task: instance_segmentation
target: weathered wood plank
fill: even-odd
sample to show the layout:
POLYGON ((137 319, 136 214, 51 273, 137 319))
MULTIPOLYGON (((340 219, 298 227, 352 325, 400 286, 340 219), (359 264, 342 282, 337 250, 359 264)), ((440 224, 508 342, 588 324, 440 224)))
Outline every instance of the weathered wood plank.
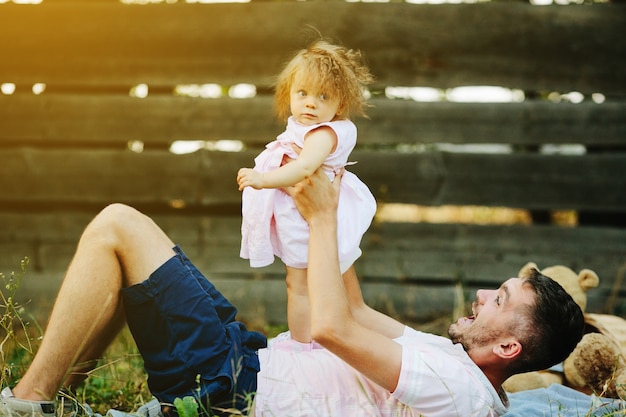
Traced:
MULTIPOLYGON (((542 226, 488 226, 441 224, 376 223, 367 233, 362 243, 363 255, 356 264, 367 301, 379 308, 409 319, 421 319, 449 313, 454 305, 453 286, 460 283, 466 289, 466 298, 472 298, 476 288, 496 286, 505 279, 516 274, 527 261, 535 261, 541 268, 556 264, 564 264, 577 271, 583 268, 593 269, 601 277, 601 286, 589 292, 589 311, 601 312, 622 267, 626 261, 626 230, 587 227, 569 228, 542 226)), ((236 217, 178 216, 156 215, 155 220, 187 253, 200 269, 227 291, 230 298, 251 303, 242 312, 250 313, 250 317, 261 313, 279 322, 284 319, 284 271, 279 262, 262 269, 250 269, 246 261, 239 258, 240 219, 236 217)), ((95 213, 52 212, 35 215, 20 213, 0 213, 0 270, 6 273, 17 268, 22 257, 30 256, 30 265, 24 287, 29 296, 45 293, 50 298, 57 289, 83 228, 95 213)), ((613 307, 617 311, 626 312, 626 294, 622 288, 613 307)))
MULTIPOLYGON (((363 283, 362 290, 364 298, 370 306, 405 321, 420 323, 451 315, 455 305, 455 292, 452 286, 409 285, 389 283, 363 283)), ((267 325, 287 325, 286 291, 283 277, 269 280, 265 279, 260 280, 242 273, 240 276, 227 278, 208 275, 212 282, 238 309, 240 319, 247 323, 262 329, 267 325)), ((47 321, 60 284, 59 274, 52 275, 42 272, 27 272, 16 297, 19 302, 25 304, 29 314, 35 314, 41 325, 47 321)))
POLYGON ((575 156, 524 154, 471 154, 436 152, 417 154, 399 154, 380 152, 355 152, 354 159, 360 162, 352 169, 370 186, 379 201, 412 203, 430 205, 468 205, 505 206, 532 209, 582 209, 612 211, 622 211, 624 206, 624 189, 626 178, 623 174, 626 156, 622 153, 575 156))
POLYGON ((312 33, 302 29, 311 24, 325 35, 362 50, 380 85, 422 85, 447 87, 458 85, 501 85, 531 90, 601 92, 625 93, 626 86, 626 40, 622 35, 626 22, 626 5, 613 4, 573 7, 552 6, 536 7, 519 2, 494 2, 478 4, 431 5, 329 2, 253 2, 246 4, 168 4, 132 6, 111 2, 45 2, 38 6, 3 5, 0 17, 0 34, 11 41, 0 44, 0 80, 27 85, 40 82, 65 86, 119 86, 146 83, 153 86, 215 82, 230 85, 241 81, 267 86, 291 52, 303 46, 312 33))
MULTIPOLYGON (((351 168, 370 188, 379 202, 412 203, 426 205, 472 205, 503 206, 533 209, 562 209, 612 211, 624 211, 626 207, 626 178, 623 174, 626 163, 626 153, 591 154, 582 156, 525 154, 473 154, 440 152, 408 153, 377 151, 355 151, 352 159, 360 162, 351 168)), ((28 149, 0 150, 0 202, 6 207, 60 207, 71 205, 87 205, 91 207, 101 207, 111 202, 124 202, 147 208, 182 206, 198 211, 218 206, 231 207, 230 214, 237 214, 241 196, 235 181, 237 169, 251 165, 256 151, 230 153, 202 151, 185 155, 175 155, 165 151, 151 151, 138 154, 128 151, 48 150, 28 149)))
MULTIPOLYGON (((241 140, 252 146, 260 147, 277 136, 285 127, 272 113, 272 97, 262 96, 251 99, 205 99, 158 95, 140 99, 119 95, 78 95, 44 94, 40 96, 30 95, 0 96, 0 146, 41 146, 114 147, 125 148, 130 140, 142 140, 147 148, 166 148, 175 140, 205 140, 234 139, 241 140)), ((537 101, 532 100, 520 103, 453 103, 449 102, 421 103, 412 101, 377 98, 370 100, 369 119, 357 118, 360 146, 404 144, 428 144, 441 142, 457 144, 478 143, 491 143, 530 146, 545 144, 580 144, 598 146, 617 145, 626 146, 626 102, 620 101, 597 104, 589 101, 578 104, 537 101)))

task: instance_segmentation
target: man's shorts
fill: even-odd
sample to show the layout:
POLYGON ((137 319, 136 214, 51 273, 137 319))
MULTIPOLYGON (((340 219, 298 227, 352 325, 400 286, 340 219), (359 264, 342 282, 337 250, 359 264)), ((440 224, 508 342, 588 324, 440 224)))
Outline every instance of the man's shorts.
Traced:
POLYGON ((176 254, 155 271, 145 282, 121 290, 129 327, 144 361, 144 365, 148 375, 148 385, 153 395, 162 403, 173 403, 175 398, 193 396, 206 406, 226 408, 233 407, 242 410, 248 405, 256 390, 256 375, 259 370, 257 350, 267 345, 267 339, 260 333, 248 331, 243 324, 235 320, 237 310, 193 265, 177 245, 176 254))

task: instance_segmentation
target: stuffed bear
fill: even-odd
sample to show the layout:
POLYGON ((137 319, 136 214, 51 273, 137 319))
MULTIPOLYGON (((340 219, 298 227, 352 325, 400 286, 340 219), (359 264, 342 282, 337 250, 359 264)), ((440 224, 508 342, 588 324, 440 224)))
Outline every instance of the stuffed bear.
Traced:
POLYGON ((563 364, 565 378, 568 385, 578 390, 589 394, 593 393, 603 397, 626 399, 626 358, 624 358, 626 351, 626 320, 616 316, 597 314, 587 314, 586 318, 587 332, 577 346, 563 364))
MULTIPOLYGON (((598 286, 599 282, 599 278, 594 271, 587 269, 583 269, 577 274, 569 268, 560 265, 556 265, 541 270, 541 273, 551 278, 560 284, 572 297, 584 313, 586 308, 587 300, 586 292, 590 289, 598 286)), ((547 387, 554 383, 563 384, 564 380, 563 373, 559 371, 545 370, 515 375, 506 380, 502 387, 509 392, 514 392, 538 388, 547 387)), ((539 270, 535 263, 530 262, 521 268, 518 274, 519 277, 526 276, 532 268, 539 270)))

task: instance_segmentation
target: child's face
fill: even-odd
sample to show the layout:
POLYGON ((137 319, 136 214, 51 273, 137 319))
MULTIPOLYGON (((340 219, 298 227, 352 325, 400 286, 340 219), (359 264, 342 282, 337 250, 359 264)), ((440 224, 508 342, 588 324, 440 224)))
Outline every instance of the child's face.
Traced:
POLYGON ((340 102, 338 97, 334 97, 331 92, 320 91, 311 83, 307 82, 306 78, 301 74, 297 74, 294 79, 290 91, 290 106, 291 112, 295 119, 300 123, 307 126, 321 123, 328 122, 334 119, 338 112, 340 102))

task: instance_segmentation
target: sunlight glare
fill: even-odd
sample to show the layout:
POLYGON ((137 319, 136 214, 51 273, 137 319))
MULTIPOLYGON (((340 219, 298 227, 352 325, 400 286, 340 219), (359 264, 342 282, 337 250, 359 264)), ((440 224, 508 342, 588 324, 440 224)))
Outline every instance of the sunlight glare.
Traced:
POLYGON ((591 96, 591 97, 594 102, 600 104, 605 102, 606 98, 603 94, 599 93, 593 93, 591 96))
POLYGON ((574 91, 575 92, 564 93, 554 92, 548 93, 547 99, 555 103, 564 102, 568 102, 576 104, 580 103, 584 100, 584 96, 582 93, 574 91))
POLYGON ((492 103, 519 102, 524 101, 525 97, 523 90, 511 89, 495 86, 462 86, 447 90, 446 95, 447 100, 453 102, 492 103))
POLYGON ((487 2, 491 0, 406 0, 406 3, 415 4, 459 4, 463 3, 468 4, 473 4, 481 2, 487 2))
POLYGON ((251 0, 186 0, 186 3, 198 3, 202 4, 215 3, 247 3, 251 0))
POLYGON ((186 154, 192 153, 204 148, 205 144, 205 141, 198 140, 194 141, 188 140, 181 140, 179 141, 174 141, 170 146, 170 152, 177 155, 186 154))
POLYGON ((232 140, 222 139, 224 140, 213 141, 209 141, 206 143, 206 147, 208 150, 212 150, 226 152, 241 152, 244 148, 243 142, 236 140, 232 140))
POLYGON ((46 84, 44 83, 36 83, 32 86, 32 90, 33 94, 38 95, 42 94, 44 92, 46 88, 46 84))
POLYGON ((586 146, 579 144, 542 144, 540 147, 540 153, 547 155, 586 155, 586 146))
POLYGON ((203 149, 211 151, 232 152, 238 152, 243 150, 244 146, 242 142, 238 140, 228 140, 225 139, 214 141, 192 140, 178 140, 173 142, 170 147, 170 152, 174 154, 189 154, 203 149))
POLYGON ((139 140, 130 140, 127 145, 129 150, 135 153, 139 153, 143 152, 144 148, 144 142, 139 140))
POLYGON ((420 102, 435 102, 442 101, 444 95, 442 90, 440 89, 429 87, 385 87, 385 97, 390 98, 411 99, 420 102))
POLYGON ((137 4, 141 5, 154 4, 162 3, 173 4, 177 3, 177 0, 120 0, 121 3, 126 4, 137 4))
POLYGON ((129 94, 132 97, 141 98, 145 98, 148 96, 149 90, 148 85, 143 83, 132 87, 129 94))
POLYGON ((230 97, 235 98, 251 98, 256 96, 256 85, 250 84, 240 83, 242 84, 237 84, 231 87, 230 88, 228 93, 230 97))
POLYGON ((184 85, 177 85, 174 90, 174 94, 180 96, 200 98, 219 98, 223 95, 221 86, 217 84, 188 84, 184 85))
POLYGON ((15 92, 16 88, 16 85, 12 83, 2 83, 4 84, 0 84, 0 90, 3 94, 7 95, 11 95, 15 92))

